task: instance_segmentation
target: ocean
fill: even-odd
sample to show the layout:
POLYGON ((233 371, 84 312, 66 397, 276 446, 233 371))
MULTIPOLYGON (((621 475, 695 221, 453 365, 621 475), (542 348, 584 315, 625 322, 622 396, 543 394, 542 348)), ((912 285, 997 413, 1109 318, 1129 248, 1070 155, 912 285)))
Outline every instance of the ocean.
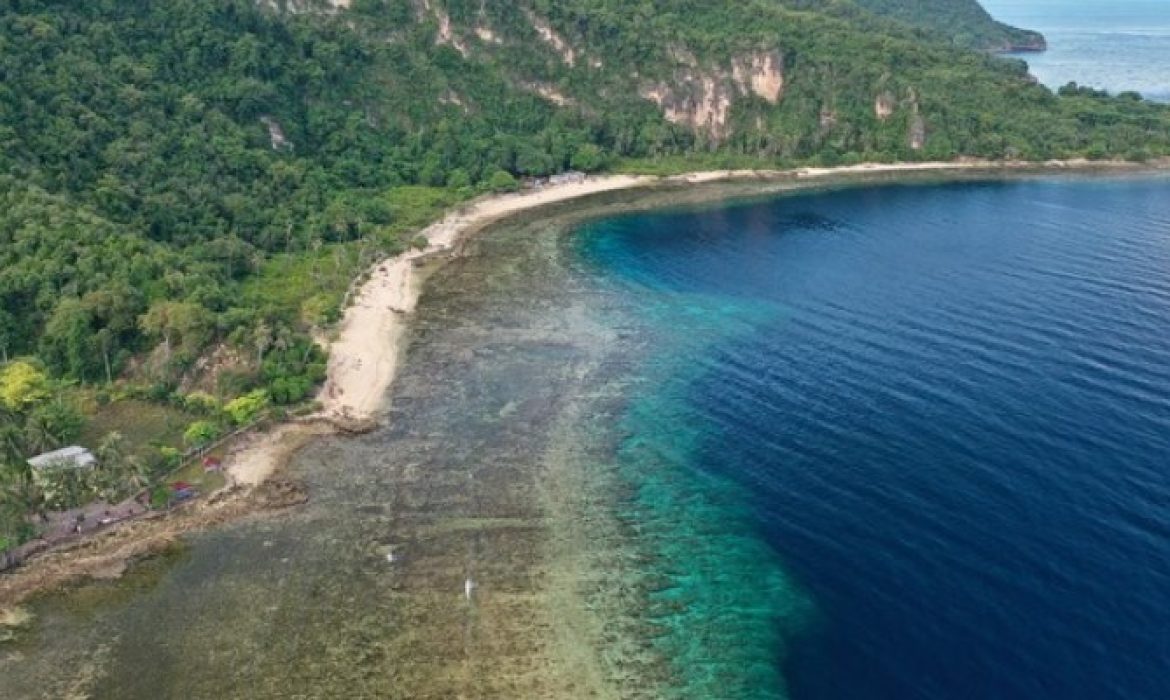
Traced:
POLYGON ((302 507, 193 535, 170 555, 136 565, 122 580, 89 583, 31 603, 35 624, 0 642, 0 693, 5 699, 83 697, 135 700, 250 698, 674 698, 690 700, 988 698, 1000 700, 1164 700, 1170 691, 1170 177, 1144 175, 862 185, 779 194, 744 185, 618 193, 509 220, 480 235, 428 279, 382 427, 366 435, 317 439, 296 455, 286 476, 306 483, 312 498, 302 507))
POLYGON ((1170 102, 1170 3, 1163 0, 983 0, 983 4, 996 19, 1018 26, 1041 31, 1048 40, 1049 50, 1041 54, 1021 54, 1017 56, 1028 62, 1034 75, 1046 85, 1055 89, 1072 81, 1113 92, 1130 90, 1139 92, 1150 100, 1170 102))
POLYGON ((599 222, 580 234, 582 254, 663 329, 655 378, 629 414, 628 478, 643 489, 641 513, 677 522, 655 538, 675 584, 667 589, 688 602, 679 634, 666 635, 689 697, 836 699, 886 698, 1147 699, 1170 698, 1170 204, 1170 180, 1055 180, 878 187, 807 195, 714 210, 636 215, 599 222), (751 662, 771 653, 782 677, 764 685, 751 662), (681 485, 664 489, 658 481, 665 471, 681 485), (773 555, 745 556, 764 542, 773 555))
MULTIPOLYGON (((743 188, 621 193, 508 221, 477 238, 429 279, 381 428, 367 435, 314 440, 287 469, 313 496, 304 507, 191 536, 171 553, 136 565, 122 580, 92 582, 32 602, 33 625, 0 637, 0 695, 6 699, 84 697, 135 700, 305 697, 776 700, 992 698, 999 700, 1165 700, 1170 688, 1170 177, 1145 175, 863 185, 788 194, 746 192, 743 188)), ((1050 52, 1024 57, 1045 84, 1080 83, 1170 101, 1170 1, 990 0, 984 4, 1000 19, 1046 33, 1050 52)))

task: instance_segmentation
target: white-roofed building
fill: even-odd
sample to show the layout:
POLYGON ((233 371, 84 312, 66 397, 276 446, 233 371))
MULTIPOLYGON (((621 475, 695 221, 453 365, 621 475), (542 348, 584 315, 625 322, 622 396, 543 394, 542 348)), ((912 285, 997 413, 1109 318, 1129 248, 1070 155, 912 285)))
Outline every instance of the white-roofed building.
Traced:
POLYGON ((41 482, 48 473, 67 469, 84 470, 92 469, 97 463, 96 457, 88 450, 79 446, 71 446, 41 454, 26 461, 32 467, 34 480, 41 482))

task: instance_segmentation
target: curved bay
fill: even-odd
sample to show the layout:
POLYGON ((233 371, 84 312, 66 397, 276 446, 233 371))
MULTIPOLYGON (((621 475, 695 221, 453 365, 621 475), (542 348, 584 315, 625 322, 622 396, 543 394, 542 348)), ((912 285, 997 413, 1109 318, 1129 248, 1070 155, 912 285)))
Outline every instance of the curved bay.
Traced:
POLYGON ((6 697, 59 697, 71 691, 109 698, 321 697, 1036 698, 1160 698, 1169 695, 1170 477, 1170 334, 1165 333, 1170 295, 1170 179, 1143 177, 870 187, 616 215, 623 208, 675 202, 675 195, 627 194, 502 225, 433 274, 420 307, 401 375, 390 393, 387 428, 361 438, 320 440, 298 455, 290 471, 310 484, 313 501, 288 517, 244 523, 194 538, 185 553, 140 568, 122 584, 96 584, 37 603, 38 626, 0 650, 6 697))

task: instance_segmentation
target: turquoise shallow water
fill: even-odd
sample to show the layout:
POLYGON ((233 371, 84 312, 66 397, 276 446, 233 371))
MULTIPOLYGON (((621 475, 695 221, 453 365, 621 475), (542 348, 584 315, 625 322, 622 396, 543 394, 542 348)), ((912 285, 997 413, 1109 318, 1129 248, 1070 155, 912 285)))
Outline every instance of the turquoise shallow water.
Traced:
POLYGON ((384 427, 366 436, 315 441, 290 466, 313 495, 302 509, 198 535, 181 554, 137 569, 123 582, 96 584, 31 605, 37 622, 0 647, 0 698, 377 698, 863 698, 1150 699, 1170 698, 1170 471, 1170 178, 1146 176, 862 187, 680 208, 677 192, 612 194, 613 207, 670 205, 650 213, 616 215, 602 201, 508 223, 477 238, 428 282, 384 427))
POLYGON ((723 208, 626 216, 595 223, 581 232, 578 253, 593 272, 632 299, 651 357, 623 420, 627 435, 617 457, 636 493, 630 514, 662 580, 651 614, 665 629, 658 642, 675 662, 685 697, 904 698, 1162 698, 1170 696, 1170 478, 1170 180, 1157 178, 1122 180, 1057 180, 844 190, 723 208))
POLYGON ((671 361, 700 355, 715 342, 728 340, 760 319, 750 303, 726 304, 709 298, 647 295, 639 306, 654 328, 644 338, 650 344, 671 349, 666 353, 649 351, 654 361, 644 368, 617 431, 625 436, 615 456, 621 476, 634 492, 621 514, 636 534, 636 542, 654 564, 646 570, 650 592, 645 616, 657 629, 652 644, 673 670, 665 695, 680 698, 779 698, 788 696, 779 660, 785 656, 790 642, 805 628, 814 611, 807 596, 785 571, 775 551, 757 533, 750 495, 738 481, 698 468, 710 437, 704 416, 689 402, 689 389, 699 378, 696 366, 671 361))

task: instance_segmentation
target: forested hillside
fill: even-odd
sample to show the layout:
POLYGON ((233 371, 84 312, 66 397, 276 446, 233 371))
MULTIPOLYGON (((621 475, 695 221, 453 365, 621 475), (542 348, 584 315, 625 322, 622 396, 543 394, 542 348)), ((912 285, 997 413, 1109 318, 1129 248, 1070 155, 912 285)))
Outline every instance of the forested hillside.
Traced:
MULTIPOLYGON (((970 29, 986 23, 973 3, 859 0, 884 18, 846 0, 745 0, 733 3, 692 0, 354 0, 350 2, 219 0, 0 0, 0 360, 27 355, 54 381, 74 381, 83 389, 112 384, 170 402, 199 390, 222 402, 246 394, 280 406, 301 403, 321 376, 324 359, 308 337, 337 317, 344 291, 355 273, 377 256, 408 246, 415 231, 444 208, 483 191, 512 189, 519 178, 656 163, 743 164, 768 167, 981 156, 990 158, 1149 157, 1170 152, 1170 112, 1139 100, 1071 89, 1059 97, 1030 79, 1023 63, 958 48, 954 44, 994 45, 997 40, 970 29), (927 32, 897 23, 889 17, 908 17, 927 32)), ((24 407, 0 412, 9 435, 24 435, 24 407)), ((6 459, 18 460, 31 444, 14 437, 6 441, 6 459)), ((65 430, 38 447, 71 439, 65 430)))
POLYGON ((1037 51, 1046 49, 1046 42, 1043 36, 1037 32, 1016 28, 994 20, 977 0, 855 0, 857 4, 869 11, 927 31, 941 37, 948 37, 956 46, 997 51, 1037 51))

